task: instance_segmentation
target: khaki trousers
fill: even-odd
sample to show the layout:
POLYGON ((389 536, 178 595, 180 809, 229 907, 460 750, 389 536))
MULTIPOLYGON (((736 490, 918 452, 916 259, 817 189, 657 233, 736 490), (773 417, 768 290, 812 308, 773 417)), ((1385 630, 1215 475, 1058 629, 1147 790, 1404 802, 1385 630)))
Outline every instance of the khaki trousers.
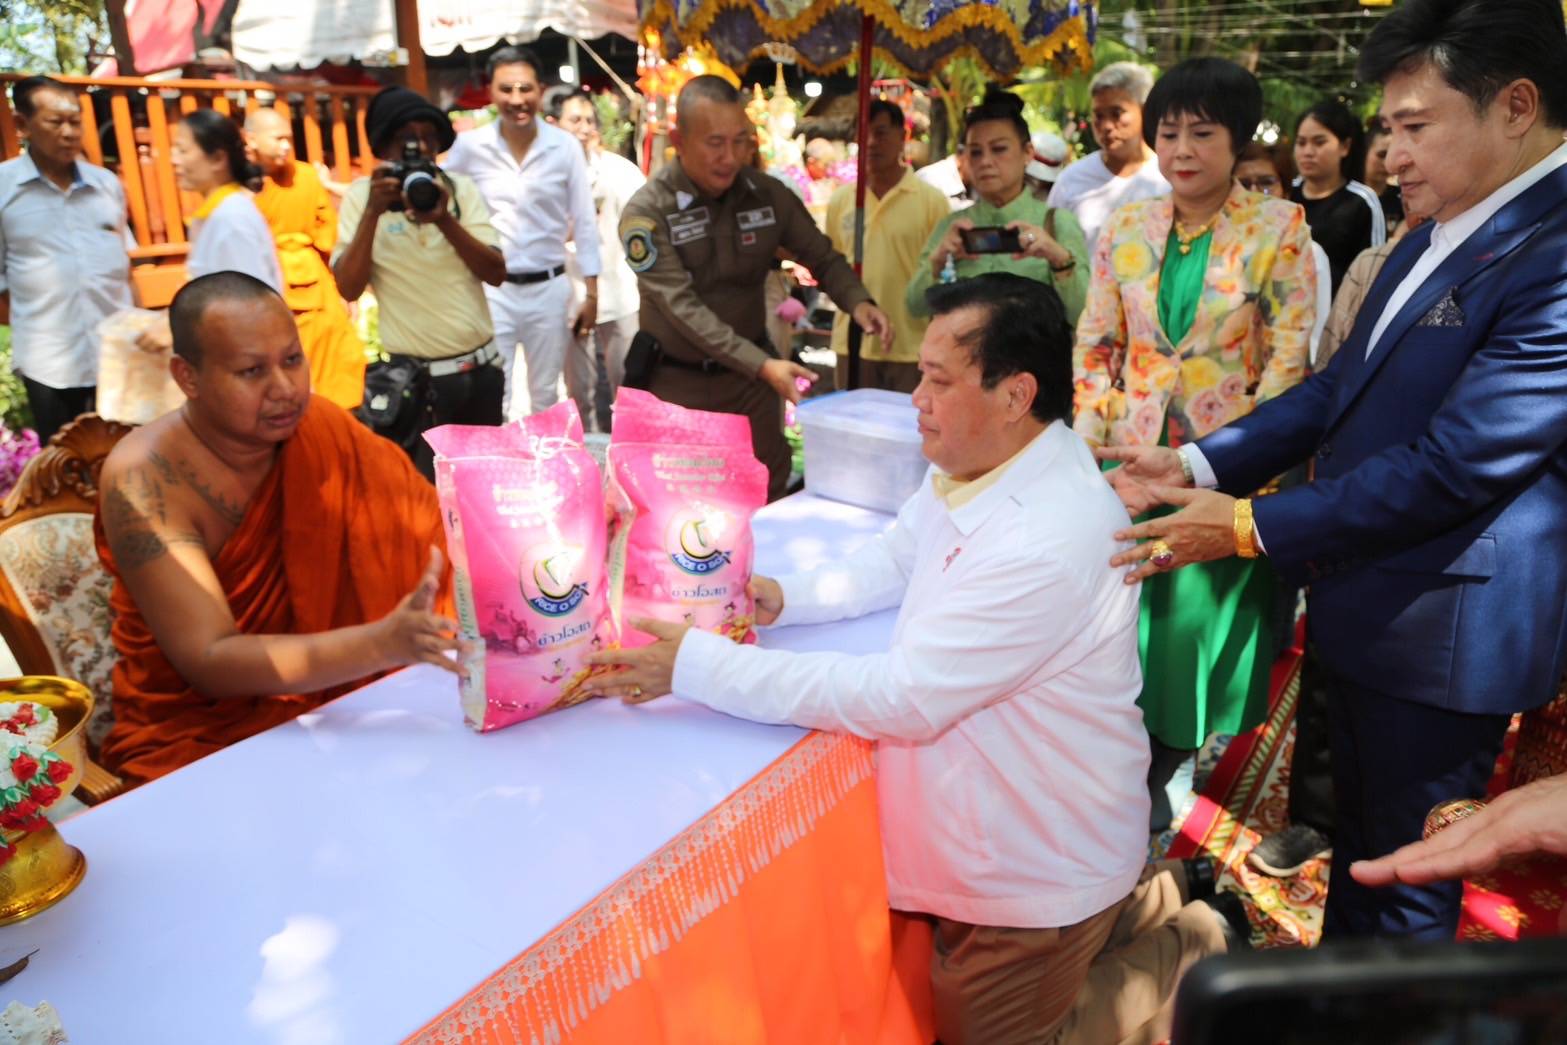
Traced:
MULTIPOLYGON (((921 376, 917 363, 906 363, 866 359, 862 357, 860 361, 861 388, 876 388, 897 392, 912 393, 920 382, 921 376)), ((846 355, 837 355, 835 377, 836 388, 840 390, 848 389, 848 359, 846 355)))
POLYGON ((651 379, 649 391, 664 401, 700 410, 746 415, 750 419, 754 456, 769 469, 769 502, 782 497, 786 491, 791 469, 791 452, 782 430, 783 418, 782 400, 766 381, 726 369, 708 372, 663 363, 657 367, 651 379))
POLYGON ((977 926, 936 918, 932 978, 937 1033, 942 1045, 978 1045, 1155 1043, 1169 1037, 1175 988, 1186 969, 1202 958, 1226 950, 1217 915, 1205 905, 1187 905, 1184 874, 1176 861, 1149 866, 1140 884, 1124 900, 1074 926, 1046 929, 1021 929, 977 926))

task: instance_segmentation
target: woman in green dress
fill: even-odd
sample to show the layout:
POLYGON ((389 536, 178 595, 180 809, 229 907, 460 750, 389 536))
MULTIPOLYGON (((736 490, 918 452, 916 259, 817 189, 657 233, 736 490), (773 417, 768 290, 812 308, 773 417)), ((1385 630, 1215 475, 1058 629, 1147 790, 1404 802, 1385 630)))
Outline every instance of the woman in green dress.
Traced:
MULTIPOLYGON (((1182 445, 1207 435, 1303 380, 1315 312, 1316 271, 1303 212, 1298 205, 1245 190, 1232 178, 1237 159, 1262 117, 1261 89, 1252 75, 1229 61, 1205 57, 1181 63, 1158 80, 1145 105, 1145 133, 1172 188, 1171 195, 1130 204, 1112 214, 1097 246, 1087 303, 1078 326, 1074 357, 1075 429, 1093 445, 1182 445)), ((1144 582, 1140 636, 1144 671, 1143 710, 1154 752, 1150 780, 1156 830, 1167 825, 1189 787, 1191 756, 1212 733, 1237 733, 1255 727, 1265 717, 1274 643, 1272 632, 1274 577, 1266 559, 1235 558, 1155 576, 1144 582)))
POLYGON ((1023 101, 1015 95, 991 86, 982 102, 966 113, 962 143, 976 200, 971 207, 948 216, 934 228, 907 292, 907 306, 916 317, 930 315, 924 292, 942 279, 950 260, 955 280, 993 272, 1005 272, 1030 278, 1054 287, 1065 305, 1068 320, 1075 324, 1083 307, 1089 281, 1087 248, 1080 225, 1070 211, 1045 204, 1050 186, 1026 175, 1031 153, 1029 129, 1023 117, 1023 101), (964 248, 962 230, 988 227, 1003 227, 1017 231, 1020 252, 969 254, 964 248))

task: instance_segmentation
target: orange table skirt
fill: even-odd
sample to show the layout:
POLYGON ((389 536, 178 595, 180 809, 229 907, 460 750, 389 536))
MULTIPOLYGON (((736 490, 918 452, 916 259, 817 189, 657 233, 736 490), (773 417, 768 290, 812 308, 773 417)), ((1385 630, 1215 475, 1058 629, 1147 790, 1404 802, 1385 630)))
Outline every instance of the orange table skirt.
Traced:
POLYGON ((408 1040, 423 1045, 526 1045, 565 1041, 595 1045, 846 1043, 928 1045, 934 1039, 929 987, 930 931, 924 922, 889 913, 876 808, 873 744, 845 735, 812 733, 725 801, 408 1040))

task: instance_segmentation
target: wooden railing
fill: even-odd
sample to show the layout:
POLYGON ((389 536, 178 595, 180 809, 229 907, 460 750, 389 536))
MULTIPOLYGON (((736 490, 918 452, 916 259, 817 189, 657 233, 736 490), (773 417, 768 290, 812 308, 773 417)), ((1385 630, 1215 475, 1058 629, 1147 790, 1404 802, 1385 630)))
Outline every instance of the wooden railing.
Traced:
MULTIPOLYGON (((335 181, 345 182, 374 168, 365 128, 366 104, 377 88, 317 85, 283 86, 258 81, 156 80, 123 77, 95 79, 58 76, 59 81, 78 89, 83 118, 83 147, 87 159, 117 172, 125 188, 131 228, 138 246, 130 253, 134 261, 180 260, 187 253, 186 226, 201 200, 177 187, 169 153, 172 123, 198 108, 209 107, 242 121, 247 114, 267 105, 290 120, 296 156, 313 164, 327 164, 335 181)), ((19 154, 20 143, 9 95, 10 85, 24 74, 0 73, 0 152, 6 160, 19 154)))

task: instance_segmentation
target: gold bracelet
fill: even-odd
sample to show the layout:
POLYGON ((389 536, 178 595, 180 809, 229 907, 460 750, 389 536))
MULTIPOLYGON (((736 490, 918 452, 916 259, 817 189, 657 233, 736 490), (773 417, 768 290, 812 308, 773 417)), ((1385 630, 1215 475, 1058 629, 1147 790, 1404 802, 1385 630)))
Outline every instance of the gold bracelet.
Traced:
POLYGON ((1236 552, 1240 557, 1249 559, 1257 557, 1252 505, 1251 498, 1235 500, 1233 523, 1233 528, 1236 552))

